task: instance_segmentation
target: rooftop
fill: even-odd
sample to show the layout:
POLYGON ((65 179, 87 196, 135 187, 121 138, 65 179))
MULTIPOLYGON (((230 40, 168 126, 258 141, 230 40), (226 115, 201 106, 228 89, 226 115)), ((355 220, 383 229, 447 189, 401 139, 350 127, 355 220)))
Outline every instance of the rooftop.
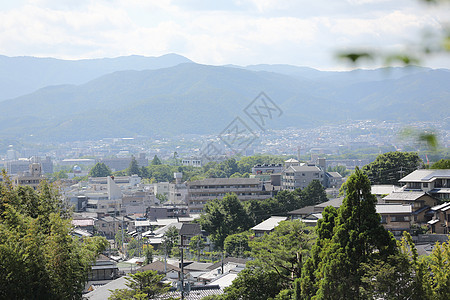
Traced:
POLYGON ((412 213, 412 209, 411 205, 391 204, 377 204, 376 207, 376 212, 380 214, 408 214, 412 213))
POLYGON ((260 180, 257 178, 208 178, 201 180, 197 180, 189 182, 188 183, 189 186, 196 185, 226 185, 247 184, 259 184, 260 180))
POLYGON ((274 229, 280 222, 287 220, 287 217, 277 216, 273 216, 268 219, 262 222, 251 228, 252 230, 265 231, 270 231, 274 229))
POLYGON ((427 194, 424 192, 417 192, 413 191, 409 192, 405 191, 406 192, 394 192, 388 195, 383 198, 385 200, 393 201, 397 200, 402 201, 414 201, 427 194))
POLYGON ((417 170, 411 173, 399 180, 399 182, 430 182, 436 179, 437 178, 450 178, 450 169, 440 169, 436 170, 417 170))

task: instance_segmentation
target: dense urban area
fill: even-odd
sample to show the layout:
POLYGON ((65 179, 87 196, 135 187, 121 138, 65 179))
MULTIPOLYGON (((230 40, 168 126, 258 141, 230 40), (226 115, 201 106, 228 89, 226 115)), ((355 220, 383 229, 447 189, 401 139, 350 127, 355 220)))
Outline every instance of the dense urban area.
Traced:
POLYGON ((7 277, 2 277, 1 298, 41 299, 45 298, 134 299, 143 295, 147 299, 297 299, 356 299, 360 298, 405 299, 446 299, 450 293, 448 227, 450 220, 450 164, 448 148, 449 132, 440 122, 407 124, 370 121, 366 120, 307 129, 272 130, 258 133, 258 139, 243 149, 222 148, 213 157, 203 150, 211 141, 220 146, 220 139, 213 135, 194 135, 171 138, 158 137, 110 138, 94 141, 46 144, 20 143, 2 145, 2 235, 1 251, 6 259, 1 263, 7 277), (26 267, 18 271, 16 265, 26 257, 26 267), (25 231, 16 231, 17 226, 24 227, 25 231))

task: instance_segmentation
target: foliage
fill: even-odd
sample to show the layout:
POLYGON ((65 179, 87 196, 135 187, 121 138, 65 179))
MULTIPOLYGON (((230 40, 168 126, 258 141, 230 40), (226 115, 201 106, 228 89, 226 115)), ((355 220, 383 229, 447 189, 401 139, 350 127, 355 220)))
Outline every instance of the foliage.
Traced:
POLYGON ((146 265, 152 263, 153 261, 153 256, 154 252, 153 247, 152 245, 144 245, 144 249, 143 253, 145 258, 144 264, 146 265))
POLYGON ((68 211, 65 211, 57 190, 45 182, 40 185, 39 190, 35 191, 29 187, 12 187, 11 183, 5 173, 3 173, 4 182, 0 184, 0 299, 81 299, 81 294, 92 262, 94 262, 98 254, 106 248, 108 242, 103 238, 98 237, 78 239, 71 236, 71 222, 68 211))
POLYGON ((162 247, 168 255, 169 254, 170 254, 174 248, 178 245, 179 237, 179 233, 178 229, 174 226, 170 226, 164 235, 163 241, 162 243, 162 247))
POLYGON ((267 271, 273 271, 277 274, 278 280, 282 283, 284 287, 292 287, 293 281, 297 278, 301 278, 302 268, 304 263, 308 257, 315 236, 313 232, 313 228, 309 227, 299 220, 287 221, 280 222, 273 232, 254 239, 250 241, 251 255, 254 259, 250 264, 258 266, 267 271))
POLYGON ((141 174, 141 169, 140 169, 136 160, 134 156, 132 156, 131 159, 129 167, 127 169, 127 175, 129 176, 136 175, 140 176, 141 174))
POLYGON ((422 166, 423 162, 417 153, 409 152, 388 152, 378 156, 375 161, 363 167, 363 171, 368 177, 373 184, 388 184, 397 185, 400 179, 422 166))
POLYGON ((126 283, 128 289, 117 289, 112 291, 112 293, 108 299, 111 300, 139 299, 154 299, 159 296, 163 295, 167 293, 170 287, 170 285, 161 282, 165 275, 158 275, 156 271, 150 270, 147 271, 139 272, 135 274, 131 274, 125 279, 129 282, 126 283))
POLYGON ((347 182, 347 195, 339 209, 330 243, 323 242, 328 246, 323 248, 321 264, 321 273, 319 288, 316 295, 318 299, 359 299, 363 273, 362 268, 363 264, 371 263, 377 260, 386 260, 389 256, 397 253, 396 242, 392 235, 384 229, 380 222, 380 216, 375 211, 376 197, 371 192, 370 180, 356 167, 355 173, 350 176, 347 182))
POLYGON ((131 237, 126 247, 127 255, 127 257, 130 257, 141 256, 143 249, 147 239, 145 238, 140 239, 132 237, 131 237))
POLYGON ((248 267, 241 271, 231 286, 225 288, 224 293, 220 299, 227 300, 264 300, 273 298, 281 291, 283 287, 280 281, 273 278, 277 276, 275 271, 271 270, 267 271, 259 268, 248 267))
POLYGON ((241 232, 249 229, 253 224, 246 212, 243 206, 235 194, 228 194, 221 200, 217 199, 207 202, 204 208, 204 212, 199 221, 203 229, 210 233, 211 239, 214 243, 216 248, 220 249, 224 249, 224 240, 228 235, 241 232))
POLYGON ((245 232, 233 234, 227 236, 224 242, 224 250, 227 255, 235 257, 247 257, 248 255, 248 251, 250 251, 249 241, 252 234, 250 231, 245 231, 245 232))
POLYGON ((334 167, 331 167, 331 166, 327 168, 327 172, 336 172, 340 174, 343 177, 349 176, 351 172, 344 166, 338 165, 334 167))
POLYGON ((205 245, 205 241, 203 239, 201 235, 196 235, 190 239, 189 246, 190 250, 197 253, 198 261, 200 257, 200 252, 204 249, 205 245))
POLYGON ((305 263, 303 267, 301 281, 301 294, 303 298, 307 299, 311 298, 311 296, 316 294, 319 288, 320 280, 323 276, 322 270, 323 266, 322 260, 327 247, 330 245, 336 220, 338 215, 336 208, 331 206, 327 206, 322 213, 322 218, 318 220, 316 227, 317 238, 311 250, 311 254, 305 263))
POLYGON ((104 177, 111 176, 112 174, 111 170, 103 163, 101 162, 99 162, 94 165, 94 167, 90 170, 89 175, 91 177, 104 177))
POLYGON ((325 189, 322 185, 318 180, 313 180, 310 184, 300 192, 301 206, 300 204, 301 207, 315 205, 328 201, 326 194, 325 189))
POLYGON ((159 203, 163 203, 167 201, 168 200, 167 196, 163 194, 157 193, 155 197, 161 202, 159 203))
POLYGON ((450 169, 450 159, 441 159, 433 164, 430 168, 433 169, 450 169))
POLYGON ((158 155, 155 155, 151 162, 151 165, 160 165, 162 164, 161 160, 156 156, 158 155))

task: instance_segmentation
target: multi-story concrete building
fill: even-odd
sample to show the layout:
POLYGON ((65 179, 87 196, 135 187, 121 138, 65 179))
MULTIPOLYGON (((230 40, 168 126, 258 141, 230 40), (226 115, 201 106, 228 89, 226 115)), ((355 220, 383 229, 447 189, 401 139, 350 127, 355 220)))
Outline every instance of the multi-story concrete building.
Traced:
POLYGON ((38 157, 33 157, 29 158, 22 158, 15 160, 9 160, 4 163, 4 167, 9 175, 14 175, 29 171, 29 165, 35 163, 39 163, 41 166, 41 170, 42 174, 49 174, 53 173, 53 163, 50 157, 45 157, 45 159, 38 157))
POLYGON ((325 174, 324 170, 317 166, 307 165, 295 166, 291 165, 281 172, 282 176, 281 175, 282 181, 282 189, 290 190, 294 190, 299 188, 302 189, 306 187, 314 180, 318 180, 322 185, 326 186, 325 181, 325 174))
POLYGON ((29 186, 36 190, 41 182, 46 179, 42 175, 42 173, 41 164, 37 163, 32 163, 34 164, 29 164, 29 171, 23 173, 15 176, 12 179, 13 185, 18 186, 29 186))
MULTIPOLYGON (((118 158, 103 158, 98 161, 98 162, 102 162, 106 165, 113 171, 118 171, 127 169, 130 165, 132 159, 131 157, 127 157, 123 158, 122 157, 118 158)), ((148 160, 146 157, 145 153, 141 153, 136 157, 135 158, 137 163, 139 167, 144 167, 148 166, 148 160)))
POLYGON ((281 164, 256 164, 252 169, 252 174, 270 174, 281 173, 283 169, 283 165, 281 164))
POLYGON ((182 159, 182 165, 186 166, 201 167, 202 167, 202 162, 201 158, 195 157, 192 157, 188 158, 182 159))
POLYGON ((257 200, 261 200, 269 198, 273 196, 273 191, 266 191, 263 182, 256 178, 209 178, 206 179, 188 182, 188 194, 187 198, 189 209, 191 213, 199 213, 203 212, 203 206, 209 201, 215 199, 221 199, 228 193, 235 193, 239 199, 239 200, 244 201, 253 199, 257 200))

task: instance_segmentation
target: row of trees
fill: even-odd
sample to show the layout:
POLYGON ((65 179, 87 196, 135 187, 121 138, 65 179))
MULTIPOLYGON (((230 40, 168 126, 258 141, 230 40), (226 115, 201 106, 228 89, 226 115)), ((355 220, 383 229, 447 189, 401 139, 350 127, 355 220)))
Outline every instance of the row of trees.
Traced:
POLYGON ((36 191, 29 187, 13 187, 7 175, 3 173, 4 182, 0 183, 0 299, 81 299, 82 292, 91 266, 100 252, 106 248, 107 242, 104 238, 96 237, 79 239, 71 236, 72 229, 70 215, 70 211, 64 206, 56 189, 44 181, 36 191))
POLYGON ((235 194, 228 194, 222 199, 216 199, 205 204, 204 212, 199 221, 203 229, 210 233, 210 237, 218 249, 224 250, 225 239, 230 235, 242 233, 271 216, 276 215, 282 216, 287 214, 287 212, 307 206, 313 205, 327 201, 326 193, 323 187, 318 180, 314 180, 303 190, 298 189, 293 191, 282 190, 275 197, 264 200, 252 200, 242 203, 235 194))
POLYGON ((315 228, 308 227, 300 221, 289 221, 281 222, 272 233, 259 238, 248 239, 249 255, 254 258, 225 291, 224 295, 208 297, 204 299, 241 300, 276 299, 280 300, 295 299, 447 299, 450 294, 450 243, 437 243, 429 257, 419 257, 410 235, 406 233, 401 241, 397 242, 392 235, 381 226, 379 214, 375 211, 376 198, 370 193, 370 180, 357 168, 355 172, 348 180, 346 196, 342 206, 337 210, 330 206, 324 210, 323 217, 315 228))

